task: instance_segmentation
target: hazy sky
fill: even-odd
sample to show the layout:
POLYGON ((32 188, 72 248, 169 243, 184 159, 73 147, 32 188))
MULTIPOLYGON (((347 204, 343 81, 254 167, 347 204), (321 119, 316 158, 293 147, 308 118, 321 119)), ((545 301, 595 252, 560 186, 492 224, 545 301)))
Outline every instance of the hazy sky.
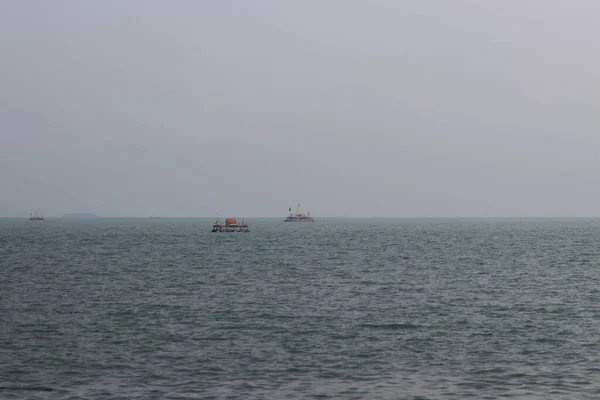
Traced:
POLYGON ((66 212, 90 212, 108 216, 214 216, 216 208, 233 217, 282 216, 297 203, 318 216, 599 216, 600 204, 600 1, 529 0, 427 0, 177 1, 121 0, 83 1, 7 0, 0 2, 0 216, 26 216, 38 206, 48 217, 66 212))

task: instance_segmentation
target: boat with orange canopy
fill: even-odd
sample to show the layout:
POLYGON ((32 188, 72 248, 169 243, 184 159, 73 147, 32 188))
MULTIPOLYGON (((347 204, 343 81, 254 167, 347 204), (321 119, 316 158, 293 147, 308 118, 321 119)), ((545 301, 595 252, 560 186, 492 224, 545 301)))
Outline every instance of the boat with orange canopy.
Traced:
POLYGON ((217 221, 213 225, 212 232, 250 232, 247 223, 243 220, 240 222, 237 221, 236 218, 226 218, 224 223, 220 222, 217 216, 217 221))

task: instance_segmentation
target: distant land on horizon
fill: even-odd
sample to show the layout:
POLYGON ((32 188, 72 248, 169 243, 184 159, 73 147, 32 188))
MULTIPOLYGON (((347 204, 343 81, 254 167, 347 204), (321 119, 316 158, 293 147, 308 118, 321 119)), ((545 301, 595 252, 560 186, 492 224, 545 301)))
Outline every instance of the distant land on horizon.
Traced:
POLYGON ((97 218, 97 215, 93 213, 64 213, 62 217, 65 218, 97 218))

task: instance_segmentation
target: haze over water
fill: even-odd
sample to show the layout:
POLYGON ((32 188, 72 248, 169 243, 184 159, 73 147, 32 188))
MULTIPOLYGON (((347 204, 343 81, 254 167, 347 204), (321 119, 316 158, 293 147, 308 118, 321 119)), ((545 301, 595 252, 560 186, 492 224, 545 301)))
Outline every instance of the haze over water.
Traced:
POLYGON ((39 221, 0 219, 0 388, 0 397, 8 399, 127 398, 279 399, 284 398, 368 399, 533 398, 597 398, 600 394, 599 268, 600 219, 320 219, 314 224, 284 224, 281 219, 249 219, 250 234, 212 234, 209 219, 104 219, 81 221, 54 219, 39 221), (21 391, 19 387, 49 388, 51 392, 21 391))
POLYGON ((277 217, 298 203, 317 216, 442 216, 599 216, 600 128, 597 106, 600 102, 599 2, 552 0, 441 1, 437 0, 308 0, 296 1, 262 0, 248 4, 236 1, 142 0, 87 2, 64 0, 34 2, 7 0, 0 5, 0 118, 2 125, 0 136, 0 216, 24 217, 39 207, 47 217, 82 212, 115 217, 213 217, 217 211, 242 217, 277 217))

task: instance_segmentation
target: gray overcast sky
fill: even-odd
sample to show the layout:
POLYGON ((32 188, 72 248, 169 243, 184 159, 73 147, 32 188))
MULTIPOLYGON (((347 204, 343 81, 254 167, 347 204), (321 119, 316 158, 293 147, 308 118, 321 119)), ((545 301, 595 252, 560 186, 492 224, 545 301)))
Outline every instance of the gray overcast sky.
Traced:
POLYGON ((66 212, 91 212, 108 216, 214 216, 216 208, 231 216, 283 216, 297 203, 318 216, 600 216, 600 2, 552 0, 452 0, 374 1, 354 0, 160 1, 138 0, 69 1, 4 0, 0 4, 0 216, 25 216, 39 206, 48 217, 66 212))

